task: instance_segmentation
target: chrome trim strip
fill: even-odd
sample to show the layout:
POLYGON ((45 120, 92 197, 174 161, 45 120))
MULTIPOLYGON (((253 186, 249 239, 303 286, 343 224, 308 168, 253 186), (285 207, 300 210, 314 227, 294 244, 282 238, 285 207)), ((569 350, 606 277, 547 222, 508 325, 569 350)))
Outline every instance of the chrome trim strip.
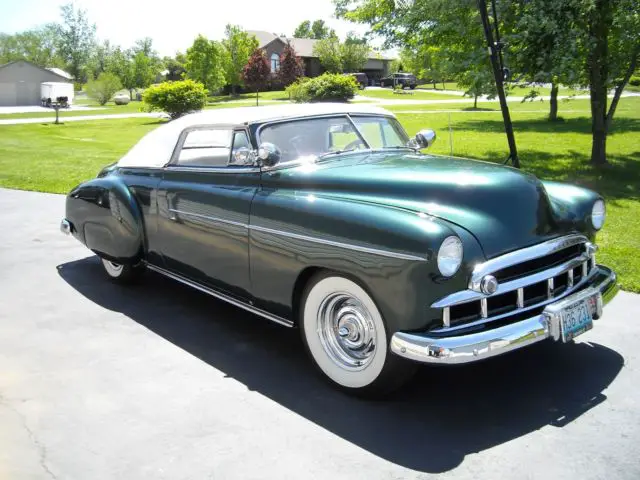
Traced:
POLYGON ((438 328, 431 331, 439 333, 448 332, 452 332, 474 326, 485 324, 524 312, 541 307, 570 295, 581 287, 585 283, 589 281, 596 273, 597 269, 594 269, 588 277, 583 277, 575 286, 572 290, 568 289, 556 296, 530 306, 524 307, 518 310, 514 310, 498 315, 462 324, 447 328, 438 328))
POLYGON ((210 295, 218 299, 250 312, 287 327, 293 327, 294 323, 291 321, 270 313, 263 310, 244 303, 225 294, 219 292, 164 269, 148 263, 146 263, 146 267, 151 270, 210 295))
POLYGON ((366 247, 357 245, 347 244, 340 242, 297 234, 290 232, 286 232, 256 225, 250 225, 249 228, 256 231, 278 235, 300 240, 310 241, 308 242, 323 244, 360 252, 399 259, 417 261, 427 261, 427 258, 413 255, 366 247))
POLYGON ((547 298, 551 299, 554 295, 554 278, 552 277, 547 280, 547 298))
MULTIPOLYGON (((586 253, 580 256, 572 259, 558 266, 524 277, 500 284, 495 292, 492 296, 503 294, 514 290, 547 280, 548 278, 557 276, 563 274, 568 270, 579 266, 585 262, 587 258, 586 253)), ((439 300, 431 305, 432 308, 442 308, 446 306, 451 306, 472 301, 479 300, 487 295, 471 290, 463 290, 449 295, 439 300)))
POLYGON ((524 289, 522 288, 518 288, 517 291, 517 299, 516 306, 519 310, 520 309, 524 308, 524 289))
POLYGON ((231 166, 225 167, 183 167, 171 164, 164 167, 165 171, 173 172, 206 173, 226 174, 249 173, 260 173, 261 171, 260 167, 235 167, 231 166))
POLYGON ((572 288, 574 284, 574 269, 572 268, 567 271, 568 280, 567 281, 567 286, 568 288, 572 288))
POLYGON ((484 262, 475 266, 468 288, 475 291, 480 292, 480 282, 484 276, 510 266, 522 263, 526 261, 545 256, 580 243, 589 243, 588 237, 578 234, 573 234, 554 239, 529 247, 511 252, 484 262))
POLYGON ((183 211, 176 209, 171 209, 170 207, 169 211, 175 213, 183 215, 191 216, 208 220, 215 222, 223 223, 241 227, 249 228, 249 225, 244 223, 224 219, 217 217, 213 217, 195 213, 183 211))
POLYGON ((582 276, 585 277, 587 275, 588 271, 588 266, 587 261, 584 261, 582 264, 582 276))
POLYGON ((484 297, 480 299, 480 312, 481 318, 487 319, 488 315, 488 304, 487 299, 488 298, 484 297))
POLYGON ((493 329, 461 336, 442 338, 429 337, 427 333, 421 334, 398 332, 393 335, 390 344, 391 351, 400 356, 417 362, 440 364, 458 364, 472 362, 495 356, 530 345, 549 338, 559 340, 559 311, 567 306, 590 297, 596 297, 597 309, 593 319, 598 318, 604 305, 614 297, 618 289, 615 273, 605 267, 599 267, 600 271, 606 273, 607 277, 599 284, 588 287, 546 307, 542 314, 508 325, 493 329))
POLYGON ((443 310, 443 323, 444 327, 449 328, 450 326, 450 309, 449 307, 445 307, 443 310))

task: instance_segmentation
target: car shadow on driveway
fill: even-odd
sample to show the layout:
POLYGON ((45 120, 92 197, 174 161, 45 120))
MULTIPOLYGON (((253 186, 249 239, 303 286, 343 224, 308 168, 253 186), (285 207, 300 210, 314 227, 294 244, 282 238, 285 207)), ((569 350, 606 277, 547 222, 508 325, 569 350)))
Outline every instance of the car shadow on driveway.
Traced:
POLYGON ((437 473, 450 470, 462 463, 466 455, 482 451, 550 425, 561 428, 606 399, 602 392, 614 380, 624 363, 623 357, 607 347, 593 343, 560 345, 544 342, 524 350, 476 364, 452 367, 423 367, 405 389, 383 401, 366 401, 354 398, 337 391, 320 378, 307 358, 296 330, 281 327, 149 271, 139 285, 125 287, 113 284, 106 277, 95 256, 57 266, 59 275, 82 295, 104 308, 121 313, 234 379, 336 435, 390 462, 422 472, 437 473))

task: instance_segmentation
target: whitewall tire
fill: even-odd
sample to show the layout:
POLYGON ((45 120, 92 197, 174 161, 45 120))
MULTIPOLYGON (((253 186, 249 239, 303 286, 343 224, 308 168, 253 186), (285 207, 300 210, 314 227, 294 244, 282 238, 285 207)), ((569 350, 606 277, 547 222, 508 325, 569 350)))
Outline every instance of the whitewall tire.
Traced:
POLYGON ((388 348, 390 337, 381 314, 374 301, 363 288, 353 281, 343 276, 327 272, 312 279, 306 287, 301 308, 300 328, 303 340, 311 357, 318 368, 327 378, 340 387, 352 393, 367 395, 377 395, 386 393, 399 387, 414 371, 415 366, 392 354, 388 348))
POLYGON ((144 266, 138 265, 134 266, 121 264, 102 258, 101 257, 101 262, 105 271, 110 279, 119 283, 130 283, 138 279, 140 275, 144 270, 144 266))

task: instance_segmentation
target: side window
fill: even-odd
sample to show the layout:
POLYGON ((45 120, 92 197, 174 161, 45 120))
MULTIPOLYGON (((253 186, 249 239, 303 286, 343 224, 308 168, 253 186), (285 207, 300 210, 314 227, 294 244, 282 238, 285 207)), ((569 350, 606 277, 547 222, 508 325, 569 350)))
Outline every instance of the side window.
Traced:
POLYGON ((182 146, 177 162, 179 166, 198 167, 222 167, 227 165, 229 158, 232 134, 232 129, 212 129, 199 129, 188 132, 182 146))
POLYGON ((244 166, 253 164, 252 154, 251 153, 252 149, 246 131, 236 131, 234 134, 231 156, 229 163, 229 165, 236 166, 244 166))

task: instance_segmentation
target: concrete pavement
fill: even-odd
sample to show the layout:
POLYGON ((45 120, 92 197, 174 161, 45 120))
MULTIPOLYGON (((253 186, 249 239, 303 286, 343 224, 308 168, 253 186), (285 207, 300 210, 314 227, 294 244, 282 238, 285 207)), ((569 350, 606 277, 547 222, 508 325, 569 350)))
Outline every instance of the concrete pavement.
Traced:
POLYGON ((137 287, 121 287, 107 281, 95 256, 71 237, 60 235, 57 224, 64 213, 64 196, 0 190, 0 223, 3 227, 0 264, 0 478, 5 479, 301 479, 423 479, 437 474, 444 479, 640 479, 640 321, 640 296, 621 292, 592 331, 570 345, 544 344, 476 365, 422 369, 409 387, 387 401, 367 402, 341 395, 317 376, 301 347, 296 331, 282 328, 152 273, 137 287))

